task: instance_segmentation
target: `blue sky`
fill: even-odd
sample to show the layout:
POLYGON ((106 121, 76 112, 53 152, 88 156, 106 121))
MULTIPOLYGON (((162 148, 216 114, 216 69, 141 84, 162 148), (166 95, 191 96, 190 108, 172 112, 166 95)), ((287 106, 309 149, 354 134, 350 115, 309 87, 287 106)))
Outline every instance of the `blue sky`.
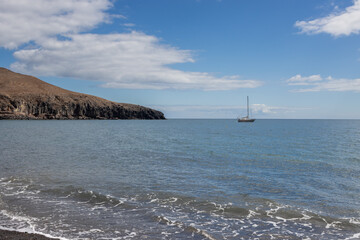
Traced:
POLYGON ((113 101, 139 104, 162 110, 168 118, 235 118, 246 113, 246 95, 250 96, 252 115, 257 118, 360 118, 360 0, 159 0, 67 0, 63 1, 33 0, 0 0, 0 66, 22 73, 34 75, 45 81, 67 89, 99 96, 113 101))

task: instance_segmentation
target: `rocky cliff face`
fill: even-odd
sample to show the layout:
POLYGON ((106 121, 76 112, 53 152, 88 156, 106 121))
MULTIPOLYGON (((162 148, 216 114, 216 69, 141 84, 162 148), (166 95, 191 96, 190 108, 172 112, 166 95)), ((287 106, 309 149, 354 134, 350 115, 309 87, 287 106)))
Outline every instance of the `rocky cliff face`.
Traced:
POLYGON ((112 102, 98 97, 69 91, 44 82, 34 77, 15 73, 4 68, 0 68, 0 119, 165 119, 163 112, 137 105, 112 102))

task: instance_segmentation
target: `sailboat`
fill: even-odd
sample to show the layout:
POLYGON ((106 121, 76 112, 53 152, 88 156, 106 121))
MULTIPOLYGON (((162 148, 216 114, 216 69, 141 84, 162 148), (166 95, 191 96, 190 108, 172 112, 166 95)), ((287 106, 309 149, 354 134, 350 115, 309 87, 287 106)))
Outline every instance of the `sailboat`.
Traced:
POLYGON ((255 120, 256 119, 251 119, 249 116, 249 98, 247 95, 247 115, 246 117, 238 118, 238 122, 254 122, 255 120))

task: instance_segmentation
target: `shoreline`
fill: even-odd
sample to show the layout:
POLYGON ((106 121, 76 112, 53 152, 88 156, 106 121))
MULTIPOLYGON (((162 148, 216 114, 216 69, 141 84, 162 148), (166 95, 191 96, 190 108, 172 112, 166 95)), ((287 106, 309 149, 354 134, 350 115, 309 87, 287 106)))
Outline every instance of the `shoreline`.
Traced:
POLYGON ((57 238, 51 238, 38 234, 31 233, 25 232, 21 232, 9 230, 4 230, 0 229, 0 239, 5 240, 61 240, 57 238))

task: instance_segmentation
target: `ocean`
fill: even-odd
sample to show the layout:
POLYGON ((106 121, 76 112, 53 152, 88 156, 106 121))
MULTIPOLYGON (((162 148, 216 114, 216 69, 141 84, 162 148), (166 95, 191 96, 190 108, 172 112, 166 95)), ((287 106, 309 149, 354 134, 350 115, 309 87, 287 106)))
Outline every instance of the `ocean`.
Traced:
POLYGON ((360 120, 257 120, 253 123, 238 123, 234 120, 173 120, 160 121, 136 120, 80 120, 0 121, 0 229, 26 231, 64 239, 296 239, 360 239, 360 120))

